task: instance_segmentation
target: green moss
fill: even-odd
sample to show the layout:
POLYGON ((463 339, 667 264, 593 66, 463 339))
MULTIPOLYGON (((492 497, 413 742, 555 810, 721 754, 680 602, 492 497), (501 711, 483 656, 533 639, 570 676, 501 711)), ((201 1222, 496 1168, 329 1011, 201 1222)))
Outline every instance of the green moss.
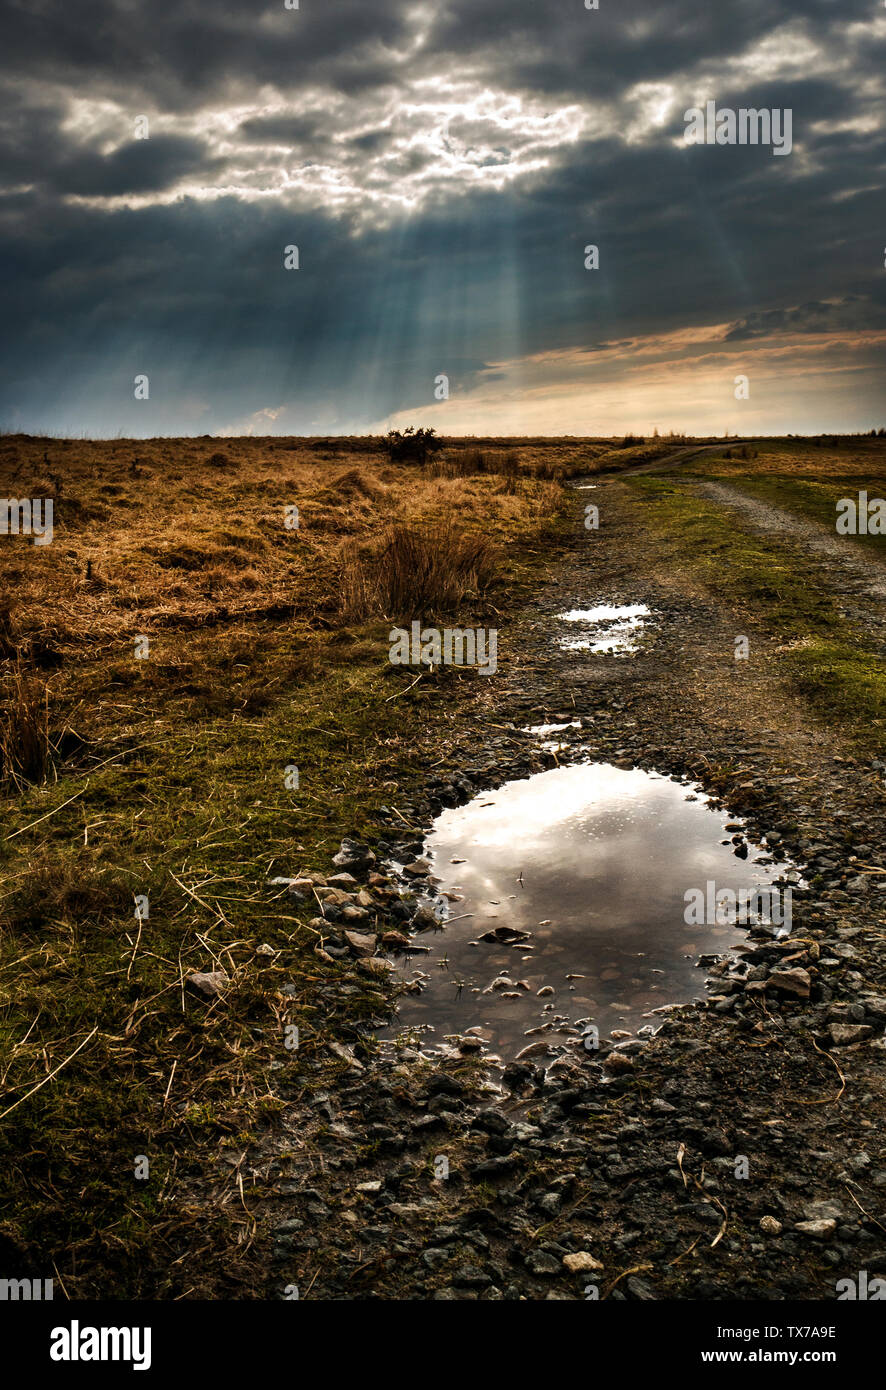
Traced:
POLYGON ((878 654, 846 643, 818 639, 806 646, 786 654, 786 665, 792 672, 796 686, 822 710, 831 711, 841 719, 857 723, 859 737, 878 750, 886 746, 886 733, 880 727, 886 714, 886 665, 878 654))

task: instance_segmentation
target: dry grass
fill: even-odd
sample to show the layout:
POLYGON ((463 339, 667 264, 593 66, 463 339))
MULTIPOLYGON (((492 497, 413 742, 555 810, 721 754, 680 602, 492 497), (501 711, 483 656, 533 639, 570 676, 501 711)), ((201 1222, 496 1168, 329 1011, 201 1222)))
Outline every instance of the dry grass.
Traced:
POLYGON ((28 859, 26 865, 4 894, 0 915, 2 930, 24 935, 59 928, 71 930, 88 919, 93 930, 97 921, 127 909, 131 894, 120 873, 106 867, 99 871, 90 864, 51 858, 44 853, 28 859))
MULTIPOLYGON (((379 439, 301 441, 278 439, 198 439, 88 442, 7 436, 0 441, 0 494, 34 496, 47 492, 47 474, 54 480, 55 538, 51 546, 34 547, 26 537, 9 537, 0 548, 0 569, 8 592, 15 591, 22 650, 51 647, 62 670, 56 693, 63 700, 69 663, 107 662, 110 652, 124 653, 136 634, 167 634, 171 628, 231 627, 266 610, 290 611, 303 620, 335 612, 341 541, 350 538, 366 547, 391 525, 444 526, 457 519, 461 527, 481 529, 494 541, 532 536, 538 530, 545 479, 592 466, 599 446, 583 446, 581 441, 503 445, 494 441, 452 442, 425 467, 389 462, 379 439), (286 529, 285 507, 298 506, 299 528, 286 529)), ((0 655, 8 616, 0 612, 0 655)))
POLYGON ((782 478, 846 478, 857 477, 863 481, 882 476, 884 455, 884 438, 857 435, 844 437, 818 436, 805 438, 756 439, 747 444, 724 440, 722 453, 718 455, 711 453, 689 464, 684 471, 701 476, 759 476, 768 474, 782 478))
MULTIPOLYGON (((15 625, 9 605, 0 612, 0 657, 17 654, 35 672, 51 670, 54 721, 77 729, 85 742, 82 766, 99 760, 106 735, 141 741, 166 719, 262 709, 293 662, 276 651, 281 637, 294 641, 302 655, 320 634, 348 622, 428 605, 428 612, 449 610, 492 586, 507 586, 524 552, 543 536, 562 505, 562 495, 550 476, 592 467, 603 446, 576 441, 452 441, 424 467, 389 461, 381 440, 193 439, 78 441, 6 436, 0 440, 0 495, 36 496, 47 491, 50 474, 55 504, 53 545, 37 547, 24 535, 0 540, 1 589, 16 595, 15 625), (148 636, 152 659, 134 661, 134 640, 148 636), (290 507, 298 508, 298 529, 285 524, 290 507), (413 533, 425 541, 409 547, 413 533), (480 533, 483 544, 464 539, 480 533)), ((18 752, 9 719, 9 777, 42 776, 48 742, 39 686, 27 679, 15 695, 27 712, 18 752)))
POLYGON ((423 527, 391 526, 378 547, 365 553, 353 542, 342 549, 339 609, 348 620, 382 617, 393 619, 434 616, 455 611, 467 600, 475 598, 490 586, 496 574, 496 552, 483 535, 463 532, 451 519, 441 525, 423 527))
POLYGON ((49 690, 46 682, 16 658, 4 679, 0 696, 0 779, 20 787, 25 783, 43 781, 50 764, 49 707, 49 690))
POLYGON ((433 458, 427 469, 429 476, 452 478, 491 474, 517 477, 521 470, 519 454, 515 449, 503 450, 486 450, 474 447, 452 449, 445 454, 433 458))
MULTIPOLYGON (((179 715, 198 715, 203 705, 251 709, 275 675, 261 674, 262 645, 251 649, 257 625, 285 621, 299 639, 361 616, 430 608, 441 611, 509 579, 514 557, 540 541, 561 503, 558 481, 578 472, 600 472, 672 446, 660 439, 626 450, 622 440, 450 438, 425 466, 390 461, 380 439, 297 440, 268 438, 85 441, 0 437, 0 494, 55 497, 54 544, 38 548, 22 535, 0 538, 0 590, 17 598, 0 609, 0 658, 22 658, 18 679, 7 681, 7 777, 42 776, 47 745, 45 702, 37 677, 51 670, 54 717, 63 728, 78 710, 75 726, 99 747, 104 728, 145 737, 143 726, 171 712, 170 697, 180 697, 179 715), (445 557, 390 541, 392 527, 410 533, 455 538, 445 557), (152 662, 134 662, 132 644, 139 634, 152 639, 152 662), (498 558, 470 554, 469 535, 481 534, 498 558), (285 508, 298 506, 299 529, 286 528, 285 508), (24 712, 21 736, 12 733, 12 710, 24 712)), ((843 472, 870 468, 870 453, 881 444, 860 438, 841 442, 835 453, 816 441, 754 441, 754 458, 717 461, 717 470, 789 471, 786 457, 805 472, 839 461, 843 472)))
MULTIPOLYGON (((0 1112, 0 1193, 5 1229, 40 1269, 56 1261, 67 1292, 157 1297, 218 1288, 249 1255, 240 1200, 193 1225, 181 1179, 202 1163, 212 1172, 269 1120, 269 1083, 285 1018, 303 1030, 298 1066, 320 1062, 331 1027, 313 933, 267 885, 269 875, 327 866, 331 849, 347 832, 361 836, 401 770, 449 737, 454 698, 469 706, 492 698, 487 681, 422 682, 393 706, 387 645, 378 622, 353 632, 339 603, 343 545, 363 557, 366 594, 351 604, 371 616, 389 607, 470 603, 490 584, 504 612, 544 563, 538 542, 557 521, 564 495, 535 474, 545 448, 517 449, 520 467, 445 475, 390 459, 374 440, 197 439, 88 442, 0 436, 0 496, 54 496, 54 543, 35 547, 28 536, 0 537, 0 592, 16 597, 0 609, 0 757, 8 837, 0 836, 0 1112), (218 964, 231 978, 224 999, 211 1006, 187 996, 185 975, 218 964), (151 1152, 151 1182, 132 1185, 132 1153, 151 1152), (289 791, 282 773, 294 760, 303 771, 299 792, 289 791), (136 921, 133 897, 150 899, 149 918, 136 921), (138 660, 134 638, 149 638, 150 657, 138 660), (298 507, 298 529, 285 525, 290 507, 298 507), (50 769, 58 784, 34 786, 50 769)), ((379 985, 367 980, 348 1002, 349 1024, 385 1013, 379 985)))
MULTIPOLYGON (((9 795, 56 773, 61 777, 101 766, 116 747, 150 745, 185 721, 263 716, 290 690, 304 688, 341 655, 330 648, 347 624, 386 616, 451 614, 489 592, 507 590, 561 511, 564 495, 545 475, 579 465, 581 442, 450 442, 426 467, 389 461, 381 440, 187 439, 87 441, 0 437, 0 495, 55 497, 53 544, 36 547, 26 535, 0 538, 0 592, 16 596, 0 606, 0 783, 9 795), (150 659, 136 660, 137 643, 149 638, 150 659), (287 527, 287 508, 298 508, 298 528, 287 527)), ((594 466, 589 446, 582 467, 594 466)))
POLYGON ((16 656, 18 649, 14 611, 14 601, 8 598, 3 598, 0 602, 0 661, 16 656))

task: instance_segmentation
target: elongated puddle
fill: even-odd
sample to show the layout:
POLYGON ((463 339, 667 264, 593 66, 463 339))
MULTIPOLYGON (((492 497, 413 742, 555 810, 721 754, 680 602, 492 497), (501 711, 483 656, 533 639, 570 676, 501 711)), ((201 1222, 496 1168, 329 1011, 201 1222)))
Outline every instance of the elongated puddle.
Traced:
POLYGON ((744 937, 727 902, 717 912, 697 911, 709 924, 687 924, 687 891, 696 890, 709 902, 711 894, 751 892, 771 882, 779 869, 735 856, 749 853, 726 814, 710 807, 701 792, 662 775, 595 764, 558 768, 517 781, 440 815, 425 847, 436 883, 434 908, 447 916, 442 930, 420 933, 416 942, 430 948, 430 954, 398 963, 401 976, 425 987, 402 998, 394 1033, 419 1029, 424 1047, 440 1045, 445 1035, 473 1031, 504 1057, 512 1057, 535 1040, 577 1041, 589 1022, 599 1027, 600 1037, 657 1025, 650 1011, 704 994, 697 958, 707 952, 721 953, 744 937), (489 939, 490 932, 513 941, 489 939))
POLYGON ((645 604, 623 605, 600 604, 588 609, 573 609, 556 615, 562 621, 575 627, 560 638, 560 646, 565 650, 584 650, 594 653, 608 653, 618 655, 632 655, 637 649, 637 639, 643 630, 645 619, 650 616, 650 609, 645 604))

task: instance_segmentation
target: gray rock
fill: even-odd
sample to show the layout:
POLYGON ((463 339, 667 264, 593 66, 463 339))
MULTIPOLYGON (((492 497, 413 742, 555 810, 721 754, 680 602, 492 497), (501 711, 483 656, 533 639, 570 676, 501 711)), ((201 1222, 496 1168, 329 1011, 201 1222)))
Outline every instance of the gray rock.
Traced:
POLYGON ((808 972, 800 966, 792 969, 776 970, 769 976, 766 982, 768 988, 772 988, 789 995, 804 999, 809 999, 811 984, 811 978, 808 972))
POLYGON ((345 838, 341 843, 340 851, 333 858, 333 862, 339 870, 357 873, 364 872, 374 865, 377 857, 367 845, 345 838))
POLYGON ((614 1076, 631 1072, 634 1068, 634 1063, 631 1057, 627 1056, 624 1052, 618 1051, 610 1054, 603 1063, 603 1070, 610 1075, 614 1076))
POLYGON ((225 985, 229 984, 229 977, 225 971, 219 970, 210 972, 195 972, 187 976, 185 980, 186 987, 194 993, 206 1000, 212 1000, 220 995, 225 985))
POLYGON ((476 1266, 470 1265, 464 1265, 457 1268, 452 1277, 452 1284, 458 1288, 487 1288, 492 1282, 490 1276, 476 1266))
POLYGON ((420 904, 411 918, 413 930, 420 931, 439 928, 441 924, 439 920, 431 907, 426 904, 420 904))
POLYGON ((627 1291, 635 1298, 644 1301, 653 1301, 657 1300, 657 1295, 652 1287, 647 1281, 636 1276, 629 1276, 626 1281, 627 1291))
POLYGON ((836 1233, 837 1222, 833 1219, 820 1219, 818 1220, 810 1220, 796 1223, 794 1229, 804 1235, 817 1239, 828 1239, 836 1233))
POLYGON ((829 1220, 842 1220, 845 1214, 844 1208, 840 1201, 824 1199, 806 1204, 803 1209, 804 1218, 808 1221, 829 1220))
POLYGON ((868 1025, 831 1023, 828 1028, 833 1047, 845 1047, 864 1040, 872 1036, 874 1029, 868 1025))

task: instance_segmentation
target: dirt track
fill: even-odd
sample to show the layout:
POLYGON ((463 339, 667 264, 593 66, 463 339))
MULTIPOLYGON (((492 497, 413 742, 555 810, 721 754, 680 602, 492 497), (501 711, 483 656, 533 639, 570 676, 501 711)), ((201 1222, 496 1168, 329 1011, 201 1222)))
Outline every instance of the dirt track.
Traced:
MULTIPOLYGON (((770 840, 774 855, 803 864, 813 889, 795 900, 793 934, 786 943, 755 937, 742 965, 714 965, 708 1001, 674 1013, 654 1039, 561 1059, 546 1072, 529 1066, 484 1068, 470 1051, 428 1070, 408 1048, 396 1066, 376 1060, 344 1069, 337 1088, 309 1101, 301 1085, 274 1144, 247 1157, 252 1206, 262 1205, 274 1296, 289 1281, 321 1298, 835 1298, 835 1280, 886 1269, 883 1035, 886 1018, 886 914, 878 869, 886 858, 883 769, 857 759, 781 685, 773 650, 754 613, 719 606, 678 572, 644 534, 641 502, 624 483, 612 479, 576 497, 577 534, 569 555, 552 567, 548 586, 499 643, 506 656, 487 717, 466 733, 468 754, 398 810, 424 826, 443 805, 544 765, 522 725, 579 718, 573 754, 695 778, 770 840), (655 613, 646 650, 628 659, 563 652, 552 639, 555 612, 601 602, 646 602, 655 613), (812 997, 802 998, 767 980, 780 970, 806 972, 812 997), (592 496, 601 509, 600 531, 579 530, 582 503, 592 496), (749 636, 750 660, 734 661, 735 635, 749 636), (450 1178, 435 1182, 433 1160, 443 1154, 450 1178)), ((380 827, 379 854, 400 829, 380 827)))
POLYGON ((706 481, 699 486, 700 493, 722 505, 736 509, 755 530, 776 535, 795 544, 826 568, 829 582, 839 590, 867 595, 881 603, 886 597, 886 571, 880 561, 837 534, 810 520, 774 507, 723 483, 706 481))

